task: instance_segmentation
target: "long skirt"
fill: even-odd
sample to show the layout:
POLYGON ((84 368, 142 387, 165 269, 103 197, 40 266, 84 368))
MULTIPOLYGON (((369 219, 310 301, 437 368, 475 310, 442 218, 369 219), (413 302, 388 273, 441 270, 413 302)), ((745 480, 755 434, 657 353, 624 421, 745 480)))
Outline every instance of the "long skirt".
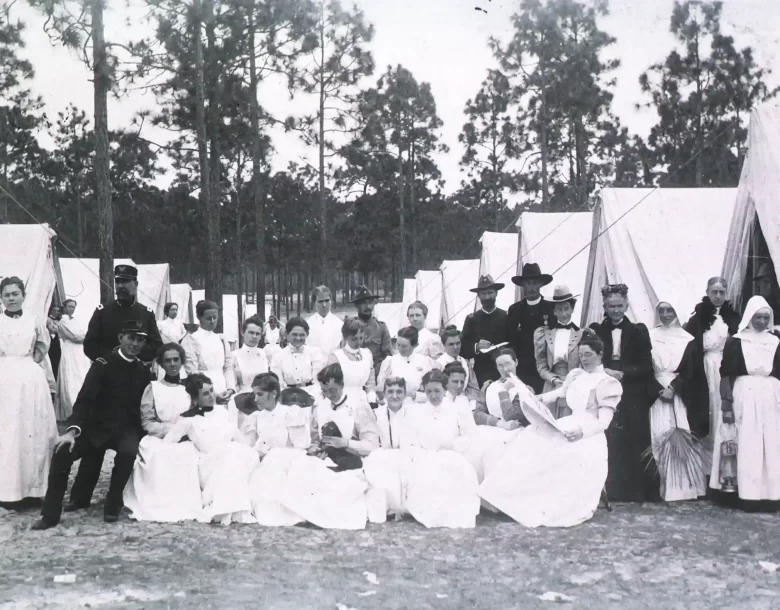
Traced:
POLYGON ((58 433, 50 391, 43 368, 30 357, 0 357, 0 445, 0 502, 15 502, 28 498, 41 498, 45 496, 51 457, 58 433))
POLYGON ((226 525, 232 522, 247 523, 255 523, 251 510, 249 482, 254 470, 258 465, 258 455, 251 447, 235 442, 227 442, 199 455, 199 474, 203 511, 198 520, 206 523, 215 521, 226 525))
POLYGON ((372 452, 364 461, 364 470, 371 489, 383 491, 386 499, 386 512, 409 514, 425 527, 475 528, 476 517, 479 512, 480 502, 476 492, 478 484, 476 473, 465 457, 453 451, 432 451, 420 449, 385 449, 372 452))
POLYGON ((715 432, 719 427, 722 420, 720 386, 721 380, 720 371, 723 355, 723 351, 709 351, 705 352, 703 360, 708 389, 709 401, 709 434, 706 440, 706 444, 710 450, 717 451, 718 447, 715 444, 715 432))
POLYGON ((199 475, 199 466, 200 454, 191 442, 168 443, 156 437, 146 436, 140 441, 138 455, 132 475, 124 491, 123 497, 125 506, 131 511, 131 518, 140 521, 167 522, 177 522, 197 519, 202 515, 203 508, 199 475))
POLYGON ((58 387, 56 410, 57 421, 64 421, 71 415, 74 404, 88 372, 91 366, 91 361, 85 356, 82 344, 72 342, 62 339, 62 352, 57 379, 58 387))
MULTIPOLYGON (((744 500, 780 500, 780 381, 773 377, 765 377, 754 375, 738 376, 733 389, 733 402, 737 432, 737 480, 739 497, 744 500)), ((710 487, 720 490, 720 447, 723 431, 720 424, 715 429, 715 446, 710 483, 710 487)))
POLYGON ((525 527, 568 527, 580 524, 590 519, 597 510, 608 469, 607 444, 603 432, 570 443, 562 434, 543 431, 532 425, 522 431, 507 450, 502 460, 489 474, 478 490, 479 496, 525 527))
MULTIPOLYGON (((650 412, 650 423, 653 442, 653 452, 657 462, 659 457, 656 453, 656 441, 675 428, 690 431, 686 408, 679 396, 675 395, 672 402, 665 402, 659 399, 652 406, 650 412)), ((688 477, 667 477, 665 472, 659 471, 661 497, 667 502, 687 500, 692 500, 706 495, 706 481, 703 472, 697 472, 691 481, 688 477)), ((687 468, 693 468, 692 464, 687 468)))

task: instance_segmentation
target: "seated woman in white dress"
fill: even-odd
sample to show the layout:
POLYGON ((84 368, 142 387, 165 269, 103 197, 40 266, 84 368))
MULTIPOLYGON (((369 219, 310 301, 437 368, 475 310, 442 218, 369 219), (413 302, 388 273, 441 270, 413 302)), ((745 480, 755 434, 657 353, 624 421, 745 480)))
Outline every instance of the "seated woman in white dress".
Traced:
POLYGON ((214 332, 219 320, 219 307, 211 301, 199 301, 196 306, 196 313, 201 327, 195 332, 184 337, 181 343, 185 350, 186 354, 185 368, 188 375, 199 373, 205 375, 212 380, 218 403, 225 404, 236 391, 235 377, 232 360, 232 351, 227 340, 221 335, 214 332))
POLYGON ((166 343, 158 350, 156 361, 164 372, 163 380, 151 382, 144 392, 141 402, 141 421, 146 435, 140 442, 133 473, 124 491, 124 504, 130 510, 132 519, 141 521, 174 522, 199 519, 203 510, 198 470, 199 454, 193 443, 170 443, 163 440, 183 413, 191 408, 191 399, 180 379, 180 374, 185 358, 184 350, 179 343, 166 343))
POLYGON ((359 464, 360 460, 379 446, 379 436, 376 422, 364 395, 345 389, 340 365, 334 363, 322 370, 319 376, 323 397, 315 406, 311 419, 311 432, 312 446, 306 451, 296 448, 272 448, 263 459, 252 480, 253 505, 262 507, 254 513, 257 521, 266 525, 290 525, 306 521, 326 529, 364 529, 367 519, 366 491, 368 486, 359 464), (338 471, 336 462, 342 457, 356 458, 358 468, 338 471))
POLYGON ((364 471, 369 482, 371 502, 376 502, 377 495, 383 495, 385 511, 392 514, 409 514, 426 527, 473 528, 480 506, 480 500, 476 493, 478 482, 476 473, 465 457, 460 454, 462 444, 468 443, 468 435, 476 426, 470 412, 457 407, 447 397, 445 388, 448 382, 446 375, 435 369, 425 375, 423 382, 428 403, 410 405, 404 409, 402 424, 394 427, 393 431, 400 431, 399 448, 384 448, 370 454, 364 462, 364 471))
POLYGON ((329 356, 328 364, 340 364, 344 377, 345 388, 356 391, 363 391, 370 405, 377 402, 376 391, 376 377, 372 355, 369 349, 360 347, 364 341, 365 323, 359 319, 347 317, 344 321, 341 332, 343 340, 343 346, 335 351, 329 356))
POLYGON ((460 355, 462 342, 461 333, 455 325, 449 325, 443 330, 442 337, 444 352, 436 360, 436 362, 442 370, 448 364, 455 362, 459 363, 466 373, 465 395, 470 400, 484 400, 484 394, 479 388, 476 376, 473 371, 473 368, 468 360, 460 355))
POLYGON ((253 381, 258 375, 269 372, 270 364, 262 345, 263 337, 263 322, 256 316, 251 316, 242 323, 242 333, 243 345, 238 349, 232 352, 232 361, 237 393, 251 393, 253 381))
POLYGON ((307 345, 306 341, 309 333, 309 325, 303 318, 295 317, 289 320, 286 325, 286 333, 288 345, 273 356, 270 367, 272 372, 276 374, 280 382, 282 389, 289 387, 301 387, 316 399, 319 394, 317 386, 317 375, 325 365, 326 359, 319 349, 307 345))
POLYGON ((622 385, 605 373, 602 365, 603 343, 591 330, 585 330, 579 344, 581 369, 575 369, 568 374, 562 386, 551 392, 524 400, 523 407, 532 424, 519 433, 497 465, 488 473, 478 492, 483 499, 525 527, 566 527, 580 524, 590 519, 597 509, 608 472, 606 431, 622 396, 622 385), (547 406, 564 396, 573 414, 556 420, 547 406))
POLYGON ((231 421, 224 406, 217 404, 214 387, 209 378, 197 373, 186 378, 185 387, 191 399, 191 408, 183 413, 164 438, 165 442, 176 443, 184 441, 193 444, 199 455, 198 470, 203 510, 197 520, 204 523, 217 522, 227 525, 232 522, 256 523, 251 511, 249 484, 250 478, 259 462, 258 455, 251 447, 242 443, 239 431, 231 421))
POLYGON ((418 342, 415 348, 415 353, 431 358, 432 360, 436 360, 444 351, 440 337, 435 333, 426 328, 426 321, 428 313, 428 307, 420 301, 416 301, 410 305, 407 310, 407 318, 411 327, 415 328, 418 332, 418 342))
POLYGON ((387 358, 382 362, 377 379, 377 387, 383 387, 387 379, 393 377, 402 377, 406 380, 407 395, 417 402, 426 402, 425 394, 422 390, 422 379, 424 375, 439 366, 429 357, 415 352, 418 342, 418 331, 413 327, 406 327, 399 330, 397 336, 397 353, 387 358))
POLYGON ((164 319, 158 322, 158 327, 163 343, 180 343, 187 333, 184 325, 178 317, 178 313, 179 309, 177 304, 173 302, 167 302, 164 307, 164 319))
POLYGON ((485 395, 485 405, 475 412, 475 422, 480 425, 497 427, 512 431, 522 427, 527 423, 521 407, 523 401, 534 396, 533 390, 522 382, 516 375, 517 357, 513 349, 506 347, 496 351, 495 364, 500 376, 500 380, 486 384, 485 395))
POLYGON ((91 362, 84 353, 83 344, 87 329, 74 316, 77 305, 76 300, 68 299, 63 304, 63 314, 61 319, 55 323, 61 346, 61 355, 57 380, 57 399, 55 403, 56 416, 59 421, 67 420, 71 415, 75 401, 91 366, 91 362))

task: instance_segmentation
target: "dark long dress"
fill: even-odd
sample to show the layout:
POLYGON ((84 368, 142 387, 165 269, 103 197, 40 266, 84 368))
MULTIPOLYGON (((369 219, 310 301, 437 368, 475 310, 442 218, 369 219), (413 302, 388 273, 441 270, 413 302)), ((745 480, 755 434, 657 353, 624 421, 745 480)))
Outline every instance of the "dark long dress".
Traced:
POLYGON ((662 388, 654 376, 651 341, 646 326, 642 324, 635 324, 625 318, 618 326, 614 326, 610 320, 590 325, 604 343, 603 363, 605 368, 624 372, 622 383, 623 395, 613 419, 606 433, 609 451, 609 472, 606 484, 608 497, 617 501, 643 502, 660 499, 659 486, 657 475, 642 458, 642 454, 651 444, 649 410, 662 388), (619 328, 621 332, 620 360, 613 359, 614 348, 611 331, 619 328))
POLYGON ((526 384, 531 386, 537 394, 542 392, 544 385, 544 380, 540 377, 536 365, 534 334, 537 329, 548 324, 553 328, 555 321, 552 303, 541 298, 539 303, 531 306, 526 299, 514 304, 508 309, 507 334, 510 344, 514 349, 518 357, 517 376, 526 384))
POLYGON ((507 311, 497 308, 488 314, 483 309, 467 316, 463 326, 461 355, 465 358, 474 360, 474 372, 480 387, 488 380, 496 381, 500 378, 494 363, 495 351, 484 354, 476 354, 476 344, 481 340, 485 340, 495 345, 508 341, 507 332, 507 311))

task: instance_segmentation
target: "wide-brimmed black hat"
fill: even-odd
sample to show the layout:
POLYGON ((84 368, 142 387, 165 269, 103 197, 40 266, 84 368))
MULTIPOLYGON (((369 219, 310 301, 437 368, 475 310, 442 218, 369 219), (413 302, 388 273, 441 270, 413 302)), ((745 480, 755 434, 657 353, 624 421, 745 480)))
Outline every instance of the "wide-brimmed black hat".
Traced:
POLYGON ((470 292, 477 293, 482 290, 496 289, 494 290, 498 291, 505 287, 505 283, 495 282, 492 277, 490 274, 479 277, 478 284, 476 288, 470 289, 470 292))
POLYGON ((301 407, 311 407, 314 403, 314 398, 302 388, 294 388, 290 387, 283 390, 280 397, 280 401, 282 405, 290 406, 293 405, 301 407))
POLYGON ((134 334, 140 336, 147 337, 148 334, 145 328, 140 321, 134 320, 126 320, 121 327, 120 334, 134 334))
POLYGON ((512 282, 518 286, 522 286, 522 282, 526 281, 535 280, 541 281, 543 286, 552 282, 554 278, 550 275, 541 273, 540 266, 536 263, 525 263, 523 266, 521 275, 512 277, 512 282))
POLYGON ((356 294, 352 302, 357 303, 368 300, 376 300, 379 298, 377 296, 372 294, 368 288, 364 286, 359 286, 356 291, 356 294))
POLYGON ((137 280, 138 276, 138 272, 137 268, 131 265, 123 264, 115 266, 114 273, 115 279, 120 280, 126 281, 131 280, 137 280))

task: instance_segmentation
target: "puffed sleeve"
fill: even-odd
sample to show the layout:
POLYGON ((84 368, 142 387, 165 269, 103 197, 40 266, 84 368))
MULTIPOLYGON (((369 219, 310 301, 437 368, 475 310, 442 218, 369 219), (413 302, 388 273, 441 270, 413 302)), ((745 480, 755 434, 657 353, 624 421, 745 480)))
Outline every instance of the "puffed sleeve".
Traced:
POLYGON ((39 364, 42 363, 49 349, 51 341, 51 337, 46 327, 45 323, 36 317, 35 320, 35 343, 33 351, 33 357, 35 362, 39 364))
POLYGON ((608 428, 617 407, 621 400, 623 391, 622 384, 614 378, 607 376, 598 384, 593 392, 596 405, 598 409, 596 418, 587 412, 580 419, 580 423, 584 438, 603 432, 608 428))
POLYGON ((545 334, 546 327, 540 327, 535 330, 533 339, 536 364, 537 370, 541 378, 552 383, 552 379, 556 377, 550 370, 547 355, 547 346, 545 334))
POLYGON ((235 391, 237 390, 236 379, 234 368, 234 362, 233 353, 226 338, 224 336, 220 336, 223 346, 225 357, 223 368, 223 372, 226 383, 226 389, 235 391))
POLYGON ((284 390, 287 386, 285 381, 283 359, 285 353, 283 349, 272 356, 270 364, 270 371, 276 375, 279 381, 281 389, 284 390))
POLYGON ((185 369, 188 375, 197 374, 199 367, 199 355, 200 349, 198 343, 191 334, 187 334, 182 340, 181 344, 185 352, 185 369))
POLYGON ((142 427, 149 435, 163 439, 172 426, 172 424, 166 424, 161 421, 158 416, 155 408, 153 388, 151 383, 146 387, 142 396, 140 406, 142 427))
POLYGON ((368 359, 369 367, 369 377, 366 383, 365 390, 367 394, 369 404, 376 403, 377 399, 376 391, 377 391, 376 371, 374 366, 373 357, 370 351, 366 349, 364 353, 368 359))
POLYGON ((190 433, 193 418, 187 417, 182 417, 177 420, 166 434, 163 440, 167 443, 177 443, 190 433))
POLYGON ((392 376, 392 369, 391 365, 392 361, 392 358, 386 358, 382 361, 377 378, 377 387, 379 391, 384 391, 385 382, 388 378, 392 376))
POLYGON ((348 451, 361 456, 367 456, 374 450, 379 448, 379 429, 372 411, 369 405, 365 401, 361 400, 355 407, 355 425, 357 432, 358 440, 349 440, 348 451))
POLYGON ((317 381, 317 377, 320 372, 326 366, 327 358, 318 347, 308 346, 306 347, 311 350, 312 377, 312 381, 316 383, 317 381))

